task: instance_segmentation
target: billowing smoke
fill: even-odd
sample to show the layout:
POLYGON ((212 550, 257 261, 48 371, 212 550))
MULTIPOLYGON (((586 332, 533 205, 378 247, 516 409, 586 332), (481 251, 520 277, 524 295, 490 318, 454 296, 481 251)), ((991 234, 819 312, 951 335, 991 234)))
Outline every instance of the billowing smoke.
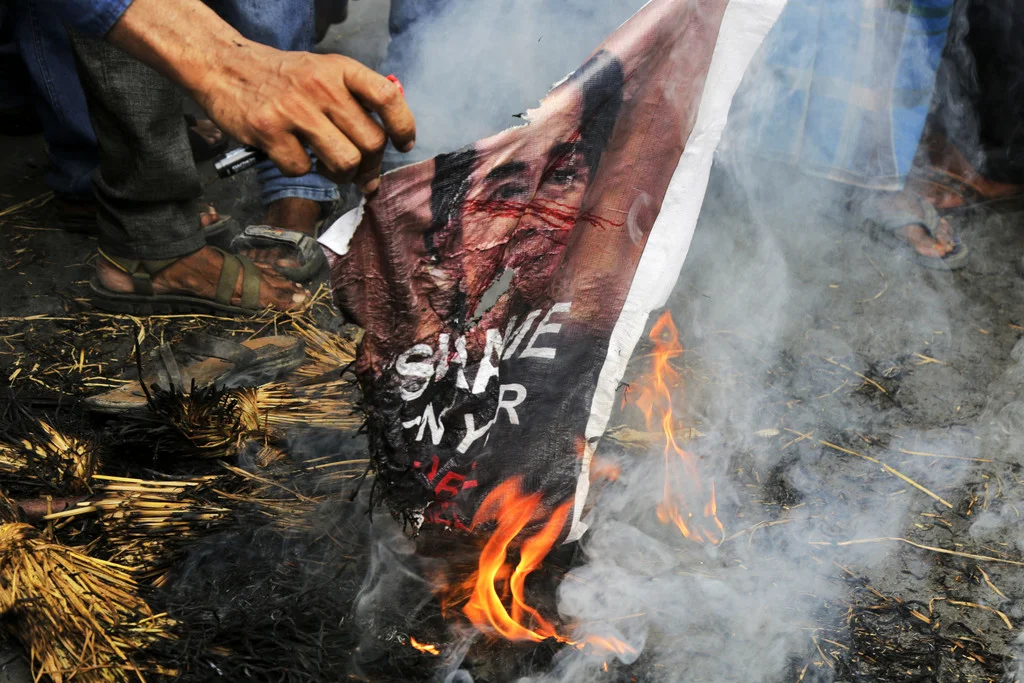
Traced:
POLYGON ((395 2, 409 8, 403 16, 415 17, 392 41, 381 71, 396 74, 403 82, 408 103, 417 118, 417 147, 411 155, 397 156, 392 163, 407 163, 450 151, 520 123, 513 117, 536 105, 554 83, 578 67, 603 39, 645 3, 641 0, 539 0, 535 2, 452 0, 448 2, 395 2))

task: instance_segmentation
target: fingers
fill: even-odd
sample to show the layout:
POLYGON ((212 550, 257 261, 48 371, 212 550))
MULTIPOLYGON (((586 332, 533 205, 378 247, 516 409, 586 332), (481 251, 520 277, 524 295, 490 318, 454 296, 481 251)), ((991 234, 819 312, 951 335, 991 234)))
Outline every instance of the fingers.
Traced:
POLYGON ((373 192, 379 184, 379 179, 387 138, 380 126, 365 110, 358 102, 351 98, 347 98, 335 104, 328 113, 331 120, 349 139, 360 152, 361 159, 352 179, 363 192, 373 192))
POLYGON ((408 153, 414 147, 416 131, 414 118, 397 84, 357 63, 352 63, 345 74, 345 81, 349 90, 363 106, 379 115, 386 131, 397 150, 408 153))
POLYGON ((355 181, 363 192, 373 192, 379 184, 379 178, 386 142, 389 137, 399 151, 409 152, 415 143, 415 122, 398 85, 355 61, 344 57, 303 54, 287 58, 295 62, 289 65, 298 76, 293 77, 276 92, 269 86, 263 111, 246 111, 251 134, 238 138, 263 149, 285 175, 300 175, 309 171, 311 163, 302 144, 308 144, 319 158, 318 171, 338 183, 355 181), (380 117, 380 123, 373 116, 374 112, 380 117))
POLYGON ((318 171, 338 184, 351 182, 359 170, 364 156, 354 143, 324 114, 318 114, 315 120, 298 131, 313 149, 318 158, 318 171))
POLYGON ((305 149, 296 137, 289 133, 282 133, 275 136, 268 143, 259 145, 285 176, 299 176, 311 171, 312 163, 305 149))
POLYGON ((268 98, 267 102, 242 112, 242 121, 246 124, 243 130, 235 134, 237 138, 246 143, 262 149, 285 176, 299 176, 311 171, 312 162, 294 131, 298 129, 289 119, 296 118, 309 119, 309 108, 303 107, 289 111, 279 99, 268 98))

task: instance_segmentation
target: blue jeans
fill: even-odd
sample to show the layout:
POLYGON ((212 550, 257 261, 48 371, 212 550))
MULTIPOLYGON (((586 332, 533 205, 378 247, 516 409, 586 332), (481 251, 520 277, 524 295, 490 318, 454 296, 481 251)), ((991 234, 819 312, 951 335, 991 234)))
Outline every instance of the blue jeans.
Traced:
POLYGON ((46 176, 47 185, 59 193, 78 196, 91 196, 90 178, 98 163, 98 149, 75 64, 67 31, 55 13, 34 0, 14 0, 9 7, 10 14, 4 19, 12 22, 14 38, 31 79, 33 102, 43 128, 51 167, 46 176))
MULTIPOLYGON (((312 51, 314 37, 314 0, 214 0, 208 4, 246 38, 278 49, 292 51, 312 51)), ((280 199, 292 197, 324 202, 336 201, 340 196, 338 188, 333 182, 315 172, 297 177, 285 177, 271 161, 265 161, 256 166, 261 188, 261 199, 264 205, 280 199)))

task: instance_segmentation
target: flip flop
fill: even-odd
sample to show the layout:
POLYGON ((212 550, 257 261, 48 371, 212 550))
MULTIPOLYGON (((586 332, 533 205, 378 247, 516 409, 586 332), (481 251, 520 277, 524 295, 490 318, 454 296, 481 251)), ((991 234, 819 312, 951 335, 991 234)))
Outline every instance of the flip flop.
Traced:
POLYGON ((883 206, 876 196, 859 203, 859 212, 864 221, 865 226, 874 239, 891 247, 909 249, 915 261, 926 268, 949 271, 963 269, 967 264, 970 250, 954 236, 954 248, 943 257, 931 257, 921 254, 899 236, 899 232, 905 227, 919 225, 933 238, 937 240, 936 233, 941 218, 934 206, 919 197, 915 197, 920 203, 923 217, 907 210, 883 206))
POLYGON ((179 260, 179 258, 159 260, 126 259, 109 255, 99 250, 100 256, 131 277, 134 291, 130 293, 109 291, 95 276, 90 283, 91 301, 96 307, 109 312, 142 315, 183 313, 250 316, 264 309, 259 302, 259 293, 262 280, 259 269, 251 260, 243 255, 229 253, 216 247, 211 247, 222 254, 223 260, 214 298, 210 299, 192 295, 178 294, 155 294, 152 287, 152 277, 179 260), (243 275, 240 305, 231 304, 240 271, 243 275))
POLYGON ((272 227, 267 225, 249 225, 238 234, 231 243, 231 251, 238 252, 253 249, 279 248, 284 247, 290 249, 299 263, 299 267, 291 267, 274 265, 275 270, 285 277, 295 282, 309 282, 326 266, 326 259, 319 244, 312 235, 299 231, 272 227))
MULTIPOLYGON (((285 335, 256 338, 239 343, 232 340, 203 334, 187 334, 180 343, 161 345, 150 357, 150 366, 155 368, 155 372, 144 377, 146 387, 156 386, 166 391, 187 391, 212 385, 224 389, 258 385, 271 381, 300 366, 305 360, 304 345, 301 339, 285 335), (175 351, 181 356, 206 359, 182 367, 175 357, 175 351)), ((85 405, 95 411, 106 413, 121 413, 145 409, 149 403, 142 384, 137 381, 84 400, 85 405)))

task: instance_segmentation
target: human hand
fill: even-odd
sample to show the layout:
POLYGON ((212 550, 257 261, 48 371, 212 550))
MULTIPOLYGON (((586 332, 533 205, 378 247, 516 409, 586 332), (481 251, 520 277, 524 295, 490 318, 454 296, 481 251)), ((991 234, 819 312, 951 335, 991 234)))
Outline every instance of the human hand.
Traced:
POLYGON ((311 161, 303 145, 310 145, 318 158, 318 171, 338 183, 355 182, 363 192, 373 192, 379 185, 381 162, 388 137, 399 151, 410 152, 415 142, 415 122, 398 85, 354 60, 343 56, 281 51, 248 41, 228 49, 229 54, 190 89, 198 102, 221 128, 243 143, 262 149, 286 175, 300 175, 311 170, 311 161), (370 116, 377 113, 381 123, 370 116))

